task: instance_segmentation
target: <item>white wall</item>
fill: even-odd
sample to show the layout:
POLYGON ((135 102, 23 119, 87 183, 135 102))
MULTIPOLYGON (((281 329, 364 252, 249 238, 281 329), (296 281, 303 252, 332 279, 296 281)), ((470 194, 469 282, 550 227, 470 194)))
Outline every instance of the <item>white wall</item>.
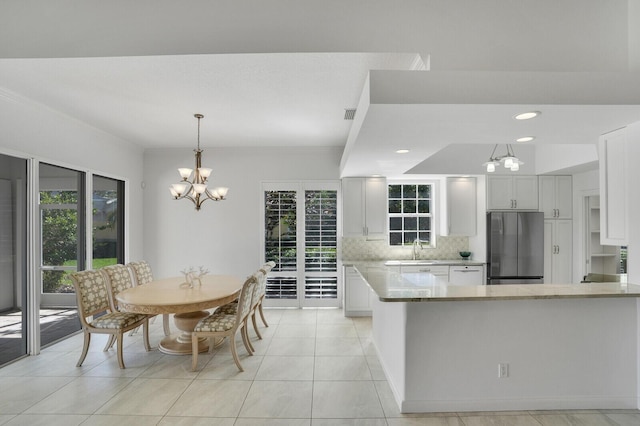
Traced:
POLYGON ((92 172, 127 181, 129 221, 129 232, 127 240, 129 258, 134 259, 142 257, 142 223, 143 211, 141 190, 143 153, 142 148, 87 125, 77 120, 20 97, 4 93, 0 98, 0 128, 2 132, 0 139, 0 151, 5 154, 25 158, 35 158, 41 161, 64 166, 78 170, 92 172))
POLYGON ((176 276, 183 268, 191 266, 205 266, 213 273, 228 274, 244 277, 253 272, 262 260, 261 183, 265 181, 320 180, 339 180, 339 163, 343 148, 276 148, 240 148, 204 149, 202 166, 213 168, 211 186, 229 186, 228 200, 220 202, 205 201, 200 211, 196 211, 193 204, 186 200, 175 201, 171 198, 168 187, 179 180, 178 167, 194 167, 194 153, 188 149, 155 149, 146 151, 144 157, 144 178, 146 186, 144 192, 145 219, 144 224, 144 253, 156 276, 176 276))

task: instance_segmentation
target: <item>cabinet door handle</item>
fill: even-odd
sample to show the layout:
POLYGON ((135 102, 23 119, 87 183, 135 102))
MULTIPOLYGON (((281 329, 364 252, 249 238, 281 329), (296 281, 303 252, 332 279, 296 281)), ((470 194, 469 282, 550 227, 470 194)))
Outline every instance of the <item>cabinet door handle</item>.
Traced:
POLYGON ((517 200, 514 200, 514 208, 517 208, 517 200))
POLYGON ((452 271, 457 272, 467 273, 470 272, 480 272, 480 270, 474 269, 467 269, 463 270, 455 269, 452 271))

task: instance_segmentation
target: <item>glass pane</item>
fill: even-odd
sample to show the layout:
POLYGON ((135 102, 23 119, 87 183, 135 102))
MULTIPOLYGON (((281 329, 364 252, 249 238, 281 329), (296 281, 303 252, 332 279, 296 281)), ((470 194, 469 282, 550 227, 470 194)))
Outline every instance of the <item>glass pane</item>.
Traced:
POLYGON ((407 245, 411 245, 417 238, 417 232, 405 232, 404 235, 404 244, 407 245))
MULTIPOLYGON (((59 207, 51 209, 43 209, 41 214, 42 264, 46 266, 69 266, 76 270, 78 255, 78 213, 76 207, 70 208, 59 207)), ((60 204, 64 204, 62 195, 67 193, 43 192, 40 193, 41 197, 41 204, 53 204, 56 199, 60 200, 60 204)), ((47 292, 55 292, 55 286, 43 284, 43 285, 51 290, 47 292)))
POLYGON ((415 217, 405 217, 404 220, 404 230, 417 230, 417 218, 415 217))
POLYGON ((391 232, 390 235, 390 239, 389 244, 393 246, 394 245, 402 245, 402 233, 400 232, 391 232))
POLYGON ((43 346, 56 341, 80 329, 80 324, 77 316, 74 290, 69 274, 75 271, 85 269, 84 196, 84 173, 69 169, 41 163, 39 167, 41 260, 40 339, 43 346))
POLYGON ((419 200, 418 203, 418 213, 421 213, 426 214, 430 213, 430 200, 419 200))
POLYGON ((334 190, 330 191, 305 191, 305 271, 324 272, 333 272, 337 271, 337 259, 336 255, 337 243, 337 191, 334 190))
POLYGON ((416 198, 416 185, 402 185, 403 189, 403 198, 416 198))
MULTIPOLYGON (((27 270, 26 266, 27 252, 27 221, 27 197, 23 195, 27 193, 27 160, 12 157, 0 154, 0 366, 27 354, 27 348, 27 320, 31 316, 27 314, 27 270)), ((5 392, 10 392, 9 388, 5 385, 5 392)))
POLYGON ((400 217, 391 217, 389 220, 389 229, 392 230, 402 230, 402 218, 400 217))
POLYGON ((429 244, 430 244, 431 240, 431 233, 429 232, 419 232, 419 238, 420 240, 429 244))
POLYGON ((296 195, 295 191, 265 191, 265 259, 276 261, 276 267, 272 270, 277 271, 296 271, 297 252, 296 247, 297 242, 296 237, 296 195))
POLYGON ((416 201, 414 200, 404 200, 403 203, 403 213, 416 213, 416 201))
POLYGON ((418 198, 431 198, 431 185, 418 185, 418 198))
POLYGON ((401 213, 401 204, 402 206, 401 200, 389 200, 389 213, 401 213))
POLYGON ((93 268, 98 269, 105 266, 124 262, 123 239, 124 234, 121 230, 122 225, 120 217, 123 217, 122 208, 124 197, 123 191, 124 185, 120 181, 98 176, 93 176, 93 185, 92 209, 93 213, 93 268))
POLYGON ((389 185, 388 188, 389 193, 388 196, 389 199, 393 199, 393 198, 397 199, 401 198, 402 194, 402 186, 400 185, 389 185))
POLYGON ((431 228, 431 218, 429 217, 420 217, 419 220, 419 230, 430 230, 431 228))

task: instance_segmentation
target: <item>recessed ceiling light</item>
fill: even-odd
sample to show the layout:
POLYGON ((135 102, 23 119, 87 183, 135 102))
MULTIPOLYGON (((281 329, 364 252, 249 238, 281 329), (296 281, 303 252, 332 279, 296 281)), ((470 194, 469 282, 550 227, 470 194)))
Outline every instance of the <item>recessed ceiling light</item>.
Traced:
POLYGON ((523 137, 516 139, 516 142, 529 142, 535 139, 535 137, 531 136, 525 136, 527 137, 523 137))
POLYGON ((514 116, 515 120, 526 120, 534 118, 540 115, 542 113, 538 111, 531 111, 529 112, 521 113, 514 116))
POLYGON ((396 153, 400 154, 404 154, 410 152, 408 149, 399 149, 395 151, 397 152, 396 153))

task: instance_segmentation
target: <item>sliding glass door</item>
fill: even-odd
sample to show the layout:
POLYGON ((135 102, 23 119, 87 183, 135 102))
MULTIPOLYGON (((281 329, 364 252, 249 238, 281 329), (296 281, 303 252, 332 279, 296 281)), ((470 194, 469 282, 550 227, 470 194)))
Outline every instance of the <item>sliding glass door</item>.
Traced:
POLYGON ((27 283, 27 223, 26 219, 27 199, 27 160, 0 154, 0 365, 4 364, 25 355, 27 351, 27 283))
POLYGON ((85 173, 61 167, 41 163, 39 169, 39 187, 41 259, 40 272, 40 335, 41 345, 44 346, 80 329, 80 325, 76 311, 76 302, 73 284, 69 276, 69 273, 85 269, 85 216, 84 211, 85 173))

